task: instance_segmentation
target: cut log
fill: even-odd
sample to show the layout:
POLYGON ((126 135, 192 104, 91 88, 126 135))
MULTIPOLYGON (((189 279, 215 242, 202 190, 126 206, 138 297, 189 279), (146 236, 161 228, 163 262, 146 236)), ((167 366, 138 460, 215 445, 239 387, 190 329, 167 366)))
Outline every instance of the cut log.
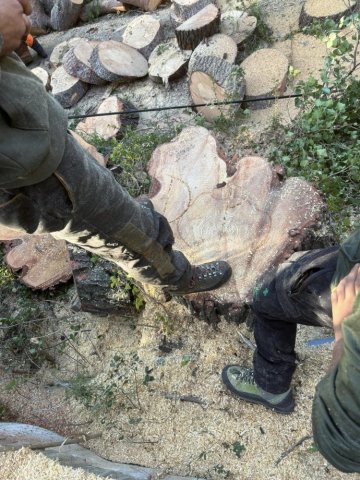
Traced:
POLYGON ((62 42, 56 46, 55 47, 52 52, 49 59, 51 64, 55 67, 59 67, 63 62, 63 58, 68 51, 79 43, 79 41, 83 40, 82 38, 78 37, 73 37, 72 39, 62 42))
POLYGON ((219 32, 220 20, 220 10, 211 3, 176 28, 175 32, 179 47, 184 50, 192 50, 203 40, 219 32))
POLYGON ((51 88, 50 83, 50 76, 48 72, 44 69, 41 67, 36 67, 31 70, 33 74, 37 76, 42 82, 48 92, 51 88))
POLYGON ((336 21, 340 20, 341 17, 348 15, 354 11, 358 2, 355 0, 323 0, 320 2, 316 0, 305 0, 301 13, 299 23, 301 27, 311 24, 314 21, 323 20, 327 18, 330 18, 336 21))
POLYGON ((93 41, 89 41, 85 39, 81 39, 77 44, 66 53, 63 58, 63 65, 67 73, 79 79, 84 82, 95 85, 102 85, 106 83, 106 81, 98 76, 92 69, 90 63, 90 58, 94 49, 100 42, 93 41))
MULTIPOLYGON (((134 118, 129 118, 129 116, 111 115, 112 116, 88 117, 86 120, 79 123, 76 128, 76 132, 86 137, 90 137, 96 135, 106 140, 113 138, 119 138, 123 133, 125 128, 130 125, 134 125, 134 118)), ((127 104, 114 95, 104 100, 98 108, 97 113, 118 112, 135 109, 132 105, 127 104)))
POLYGON ((25 65, 29 65, 33 60, 33 58, 29 49, 25 43, 21 43, 19 47, 15 50, 15 52, 20 58, 25 65))
POLYGON ((50 17, 46 14, 43 6, 40 0, 29 0, 32 8, 32 12, 30 16, 31 26, 31 32, 33 35, 37 35, 46 33, 49 29, 50 25, 50 17))
POLYGON ((191 56, 189 63, 188 69, 190 73, 193 69, 193 65, 197 58, 207 56, 213 56, 218 58, 223 59, 232 64, 235 62, 237 54, 237 46, 235 42, 229 36, 222 34, 216 34, 208 39, 203 41, 196 47, 191 56))
POLYGON ((57 1, 51 11, 51 27, 55 30, 66 30, 76 25, 79 19, 84 0, 57 0, 57 1))
POLYGON ((133 79, 141 78, 147 75, 148 71, 148 64, 146 59, 135 49, 120 42, 111 40, 102 42, 94 49, 90 59, 91 66, 98 76, 110 82, 124 82, 133 79))
POLYGON ((51 81, 52 92, 54 96, 64 108, 69 108, 73 106, 84 96, 88 89, 88 85, 77 78, 72 76, 67 73, 63 66, 59 66, 55 71, 52 76, 51 81))
POLYGON ((229 36, 234 40, 237 45, 242 44, 254 31, 257 25, 257 18, 254 16, 250 16, 245 12, 236 10, 232 10, 226 12, 222 14, 220 24, 220 32, 229 36))
POLYGON ((46 289, 60 283, 68 281, 72 275, 69 256, 65 241, 56 240, 49 234, 43 235, 26 235, 20 238, 12 249, 5 255, 5 263, 14 271, 21 271, 20 281, 26 285, 34 289, 46 289))
POLYGON ((157 19, 148 15, 141 15, 128 24, 122 36, 122 41, 123 43, 132 47, 139 51, 147 60, 151 53, 157 45, 161 42, 163 35, 160 23, 157 19))
POLYGON ((86 142, 79 134, 74 131, 70 131, 71 134, 82 147, 84 149, 101 165, 105 167, 107 163, 107 161, 105 157, 97 151, 97 149, 92 145, 86 142))
POLYGON ((149 58, 149 76, 154 82, 161 83, 168 85, 169 81, 174 80, 186 74, 187 66, 192 51, 180 50, 175 40, 166 43, 160 44, 152 53, 149 58))
POLYGON ((188 19, 196 14, 201 10, 210 4, 214 4, 213 0, 173 0, 172 2, 173 8, 175 15, 179 17, 182 21, 182 22, 188 19))
POLYGON ((186 128, 175 140, 156 149, 149 164, 149 173, 153 179, 153 193, 152 200, 156 210, 165 215, 169 221, 175 236, 175 247, 183 252, 192 263, 197 264, 222 259, 228 261, 232 268, 232 277, 224 286, 214 291, 188 296, 195 305, 212 306, 212 312, 226 313, 236 319, 243 305, 251 300, 256 289, 261 287, 260 280, 264 273, 272 270, 282 261, 291 255, 294 249, 299 247, 306 230, 318 222, 323 206, 321 197, 313 187, 300 178, 290 178, 281 183, 273 167, 265 159, 258 157, 245 157, 239 161, 236 173, 232 177, 227 177, 227 166, 223 154, 218 153, 216 141, 212 134, 203 127, 186 128))
POLYGON ((149 12, 156 10, 158 6, 162 3, 162 0, 124 0, 124 3, 127 4, 137 7, 145 11, 151 11, 149 12))
MULTIPOLYGON (((255 52, 244 60, 239 67, 243 68, 246 85, 245 99, 256 99, 269 96, 282 94, 286 90, 287 76, 289 64, 287 57, 277 49, 260 49, 255 52)), ((270 101, 259 101, 247 104, 247 108, 256 109, 266 108, 273 103, 270 101)))
MULTIPOLYGON (((225 60, 215 57, 199 57, 193 62, 189 83, 190 93, 194 104, 199 104, 226 101, 230 99, 242 100, 245 92, 245 82, 241 70, 238 66, 232 65, 225 60)), ((233 113, 235 108, 240 108, 240 104, 231 105, 196 107, 196 110, 209 121, 213 121, 220 116, 228 117, 233 113)))
POLYGON ((51 11, 55 4, 57 0, 40 0, 41 5, 42 5, 44 10, 47 15, 50 15, 51 13, 51 11))
POLYGON ((126 10, 122 2, 117 0, 93 0, 83 6, 80 15, 80 21, 86 22, 93 19, 106 14, 123 12, 126 10))

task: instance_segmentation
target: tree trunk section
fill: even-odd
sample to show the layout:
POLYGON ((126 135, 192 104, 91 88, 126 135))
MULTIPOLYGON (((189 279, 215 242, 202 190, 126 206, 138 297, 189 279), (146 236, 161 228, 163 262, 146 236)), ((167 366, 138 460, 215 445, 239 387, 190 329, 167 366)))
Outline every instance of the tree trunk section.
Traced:
POLYGON ((52 93, 54 96, 64 108, 70 108, 73 106, 84 96, 88 89, 88 85, 77 78, 72 76, 67 73, 63 66, 59 66, 55 71, 52 76, 51 81, 52 93))
POLYGON ((180 50, 176 41, 171 41, 171 42, 160 44, 152 53, 149 58, 149 76, 154 82, 163 83, 166 87, 169 82, 178 78, 186 74, 187 70, 187 67, 191 53, 190 51, 180 50))
POLYGON ((40 1, 41 0, 30 0, 32 8, 32 12, 30 16, 31 26, 31 33, 34 35, 38 35, 45 34, 49 30, 50 24, 50 17, 45 13, 44 8, 40 1))
POLYGON ((80 21, 86 22, 95 18, 108 14, 113 13, 124 12, 125 8, 122 2, 117 0, 93 0, 83 6, 80 15, 80 21))
POLYGON ((184 50, 192 50, 203 40, 211 36, 219 31, 220 23, 220 11, 212 4, 210 4, 176 28, 175 32, 179 47, 184 50))
MULTIPOLYGON (((244 60, 239 67, 243 68, 246 85, 245 99, 260 99, 264 97, 283 94, 286 88, 289 63, 287 57, 277 49, 260 49, 255 52, 244 60)), ((262 109, 272 105, 273 101, 258 101, 249 103, 248 102, 247 107, 253 109, 262 109)))
POLYGON ((149 12, 156 10, 158 6, 162 3, 162 0, 125 0, 124 3, 127 4, 137 7, 145 11, 151 11, 149 12))
MULTIPOLYGON (((192 72, 190 76, 189 85, 190 93, 194 104, 210 104, 216 102, 227 101, 231 99, 238 100, 242 100, 245 92, 245 82, 241 70, 238 66, 232 65, 225 60, 215 57, 198 57, 194 62, 192 66, 192 72)), ((240 108, 240 104, 227 105, 196 107, 196 109, 207 121, 213 121, 220 116, 229 117, 234 111, 234 109, 240 108)))
POLYGON ((33 74, 37 76, 42 82, 48 92, 51 88, 50 83, 50 76, 48 72, 44 69, 41 67, 36 67, 31 70, 33 74))
POLYGON ((147 15, 141 15, 129 23, 122 35, 121 41, 125 44, 137 49, 147 60, 151 53, 161 41, 163 36, 159 20, 147 15))
MULTIPOLYGON (((110 116, 88 117, 77 125, 76 132, 86 137, 90 137, 95 135, 100 137, 105 140, 108 140, 112 138, 120 138, 124 132, 124 131, 129 125, 133 125, 137 123, 135 119, 125 115, 112 115, 110 116)), ((114 95, 104 100, 98 108, 97 113, 102 114, 100 113, 124 112, 135 108, 131 105, 125 103, 114 95)))
POLYGON ((46 14, 50 16, 52 8, 53 8, 56 3, 57 0, 40 0, 41 5, 42 5, 44 10, 46 14))
POLYGON ((51 54, 49 59, 51 64, 55 67, 59 67, 63 62, 63 59, 65 55, 70 49, 74 47, 80 42, 84 40, 83 38, 79 37, 74 37, 69 40, 62 42, 57 45, 56 45, 51 54))
POLYGON ((188 19, 196 14, 205 7, 210 4, 214 4, 213 0, 173 0, 172 4, 175 15, 180 18, 182 22, 188 19))
POLYGON ((209 131, 201 127, 192 127, 184 130, 175 140, 156 149, 149 164, 149 173, 153 179, 152 190, 152 200, 156 209, 168 218, 175 237, 175 248, 182 251, 194 265, 219 259, 227 260, 232 268, 232 277, 224 286, 210 292, 187 295, 192 304, 208 311, 207 315, 223 313, 234 319, 239 318, 242 307, 252 299, 255 289, 261 287, 261 280, 264 274, 272 271, 298 248, 306 231, 319 220, 323 207, 320 195, 314 188, 300 178, 290 178, 282 183, 272 165, 262 157, 245 157, 238 162, 236 174, 227 176, 227 164, 223 154, 219 155, 215 139, 209 131))
POLYGON ((51 11, 51 25, 53 29, 58 31, 62 30, 66 30, 76 25, 79 19, 80 14, 83 4, 84 0, 58 0, 55 4, 51 11))
POLYGON ((220 32, 227 35, 233 39, 238 46, 242 44, 254 31, 257 25, 257 18, 254 16, 250 16, 245 12, 240 11, 236 10, 231 10, 222 14, 220 24, 220 32))
POLYGON ((146 76, 148 72, 148 64, 146 59, 138 51, 131 47, 120 42, 109 40, 101 43, 94 49, 90 59, 90 64, 92 68, 99 77, 110 82, 123 82, 140 78, 146 76))
POLYGON ((225 60, 230 64, 234 64, 236 59, 237 53, 237 46, 235 42, 228 36, 223 34, 216 34, 206 40, 204 40, 196 47, 191 56, 188 69, 191 74, 194 64, 197 58, 204 57, 209 57, 213 56, 225 60))
POLYGON ((335 21, 339 21, 341 17, 351 14, 356 9, 358 1, 354 0, 323 0, 320 2, 316 0, 305 0, 300 16, 299 22, 300 28, 308 25, 315 21, 323 20, 327 18, 331 18, 335 21))
POLYGON ((67 73, 77 78, 86 83, 94 85, 104 85, 106 81, 98 76, 92 69, 90 63, 90 58, 94 49, 100 42, 92 41, 88 41, 85 39, 81 39, 77 44, 66 53, 63 58, 63 65, 67 73))

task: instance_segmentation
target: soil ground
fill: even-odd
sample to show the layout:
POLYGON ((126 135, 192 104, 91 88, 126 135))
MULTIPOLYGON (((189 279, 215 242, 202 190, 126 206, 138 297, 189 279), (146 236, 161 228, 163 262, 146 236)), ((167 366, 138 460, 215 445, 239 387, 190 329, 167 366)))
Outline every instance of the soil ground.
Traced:
MULTIPOLYGON (((313 446, 311 435, 311 407, 315 386, 326 371, 331 357, 331 343, 311 348, 305 343, 310 339, 332 336, 332 332, 327 329, 299 326, 297 342, 298 364, 293 383, 296 402, 295 412, 288 416, 278 415, 259 406, 247 404, 231 396, 221 383, 220 374, 225 364, 236 363, 251 366, 252 350, 241 340, 240 333, 252 340, 252 333, 246 324, 237 325, 223 321, 216 328, 192 317, 187 309, 174 301, 162 305, 149 302, 140 315, 129 318, 114 316, 99 318, 91 314, 71 312, 66 299, 53 301, 53 318, 42 334, 54 345, 64 343, 64 349, 53 348, 54 363, 46 363, 32 376, 21 375, 22 364, 12 365, 19 373, 9 373, 9 364, 3 368, 0 380, 0 396, 16 421, 43 426, 65 435, 74 435, 82 431, 103 432, 102 438, 88 442, 88 447, 101 456, 114 461, 153 467, 173 474, 195 476, 212 480, 224 479, 245 480, 301 480, 310 478, 340 480, 348 477, 332 468, 313 446), (78 400, 69 395, 70 387, 78 384, 78 400), (64 334, 76 333, 71 342, 64 342, 64 334), (106 409, 105 400, 112 401, 111 407, 106 409), (80 388, 91 384, 93 389, 80 388), (298 447, 296 443, 308 436, 298 447)), ((277 38, 275 46, 289 56, 290 64, 301 71, 300 77, 304 78, 320 69, 325 50, 320 40, 298 33, 288 39, 289 34, 298 29, 298 19, 302 2, 297 0, 275 1, 259 1, 262 12, 277 38)), ((131 97, 133 103, 141 107, 190 103, 185 79, 175 82, 169 90, 144 79, 132 87, 121 86, 115 91, 131 97)), ((250 153, 241 144, 241 135, 256 136, 279 115, 291 122, 296 112, 293 101, 276 102, 271 108, 253 112, 245 124, 246 130, 230 142, 222 138, 230 153, 250 153)), ((74 29, 64 34, 50 34, 41 42, 48 48, 65 39, 85 33, 94 38, 107 38, 109 34, 126 23, 124 16, 106 18, 93 25, 74 29)), ((146 127, 150 121, 166 129, 169 123, 188 124, 194 122, 195 115, 190 109, 166 114, 142 114, 139 128, 146 127)), ((77 111, 86 111, 108 93, 109 87, 95 87, 77 107, 77 111)), ((164 8, 155 13, 166 19, 169 12, 164 8)))

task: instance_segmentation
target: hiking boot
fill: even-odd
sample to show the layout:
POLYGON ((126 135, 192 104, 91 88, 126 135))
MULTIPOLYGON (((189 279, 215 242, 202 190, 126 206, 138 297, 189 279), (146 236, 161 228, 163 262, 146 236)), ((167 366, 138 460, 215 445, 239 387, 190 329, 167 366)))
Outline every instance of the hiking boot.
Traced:
POLYGON ((182 295, 212 290, 218 288, 226 282, 230 278, 232 271, 230 265, 224 261, 215 261, 196 266, 192 266, 192 275, 190 280, 186 286, 172 287, 167 287, 166 290, 172 295, 182 295))
POLYGON ((294 409, 295 405, 291 389, 281 394, 273 394, 265 391, 257 385, 254 379, 254 370, 234 365, 227 365, 222 372, 222 378, 223 382, 230 391, 237 396, 249 402, 260 404, 278 413, 285 414, 291 413, 294 409))

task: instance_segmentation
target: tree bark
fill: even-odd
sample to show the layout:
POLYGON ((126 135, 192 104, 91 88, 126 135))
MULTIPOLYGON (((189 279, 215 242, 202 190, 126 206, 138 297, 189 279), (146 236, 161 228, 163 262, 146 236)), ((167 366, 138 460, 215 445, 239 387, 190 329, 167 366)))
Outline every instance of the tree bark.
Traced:
POLYGON ((151 53, 161 41, 163 36, 159 20, 147 15, 141 15, 130 22, 127 26, 122 35, 121 41, 125 44, 137 49, 147 60, 151 53))
POLYGON ((32 9, 32 12, 30 16, 31 26, 31 33, 34 35, 38 35, 45 34, 48 30, 50 26, 50 17, 45 13, 44 8, 40 0, 30 0, 31 5, 32 9))
POLYGON ((110 82, 122 82, 144 77, 148 72, 148 65, 147 61, 138 51, 131 47, 120 42, 111 40, 102 42, 94 49, 90 59, 90 64, 92 68, 99 77, 110 82))
MULTIPOLYGON (((215 57, 197 57, 192 66, 192 72, 190 76, 189 85, 190 93, 194 104, 210 103, 217 102, 226 101, 230 99, 239 100, 243 99, 245 91, 245 82, 241 70, 238 66, 232 65, 225 60, 215 57)), ((222 115, 228 118, 234 111, 234 109, 240 108, 240 104, 232 105, 196 107, 196 110, 209 121, 213 121, 218 117, 222 115)))
POLYGON ((94 49, 100 42, 92 41, 88 41, 85 39, 81 39, 77 44, 66 53, 63 58, 63 64, 67 73, 77 78, 86 83, 94 85, 104 85, 106 81, 98 76, 91 67, 90 62, 90 58, 94 49))
POLYGON ((186 74, 188 64, 191 53, 190 51, 180 50, 176 42, 172 41, 171 42, 160 44, 152 53, 149 58, 149 76, 154 82, 161 83, 167 86, 169 82, 178 78, 186 74))
POLYGON ((156 10, 158 6, 162 3, 162 0, 125 0, 124 3, 127 4, 132 5, 141 9, 145 11, 152 11, 156 10))
POLYGON ((174 12, 182 21, 182 22, 188 19, 193 16, 208 5, 215 3, 211 0, 173 0, 172 4, 173 6, 174 12))
POLYGON ((80 15, 80 21, 86 22, 93 19, 106 14, 113 13, 124 12, 125 8, 122 2, 117 0, 93 0, 83 6, 80 15))
POLYGON ((84 40, 83 38, 79 37, 74 37, 69 40, 62 42, 57 45, 56 45, 51 54, 49 59, 51 64, 55 67, 59 67, 63 62, 63 59, 65 55, 70 49, 74 47, 80 42, 84 40))
POLYGON ((57 0, 57 1, 51 11, 51 27, 55 30, 66 30, 76 25, 79 19, 84 0, 57 0))
POLYGON ((225 60, 230 64, 234 64, 237 54, 237 46, 235 42, 228 36, 223 34, 215 34, 208 39, 203 41, 196 47, 191 56, 188 69, 191 74, 195 61, 200 57, 209 57, 213 56, 225 60))
POLYGON ((227 35, 233 39, 237 45, 242 44, 254 31, 257 25, 257 18, 254 16, 250 16, 245 12, 240 11, 236 10, 229 10, 222 14, 220 25, 220 32, 227 35))
POLYGON ((337 22, 342 17, 351 14, 357 7, 358 2, 355 0, 323 0, 320 2, 316 2, 313 0, 305 0, 300 16, 299 22, 299 26, 303 27, 310 24, 314 21, 323 20, 327 18, 330 18, 337 22))
POLYGON ((225 314, 234 319, 238 319, 245 304, 251 301, 256 289, 260 288, 263 275, 272 271, 300 245, 305 232, 319 220, 323 206, 319 193, 311 186, 300 178, 290 178, 282 183, 272 165, 262 157, 245 157, 238 162, 235 174, 229 177, 227 173, 227 162, 223 154, 218 154, 215 137, 203 127, 186 128, 174 141, 156 148, 149 165, 149 173, 153 179, 152 190, 152 200, 156 209, 168 218, 175 237, 175 248, 179 249, 195 264, 222 259, 230 263, 233 273, 229 281, 222 288, 201 294, 187 295, 188 300, 198 309, 202 309, 208 317, 225 314))
POLYGON ((55 71, 52 76, 51 81, 52 92, 55 97, 64 108, 69 108, 73 106, 84 96, 88 89, 88 85, 77 78, 72 76, 67 73, 63 66, 59 66, 55 71))
POLYGON ((184 50, 193 50, 202 40, 211 36, 219 31, 220 23, 220 11, 212 4, 210 4, 191 17, 174 30, 180 48, 184 50))

